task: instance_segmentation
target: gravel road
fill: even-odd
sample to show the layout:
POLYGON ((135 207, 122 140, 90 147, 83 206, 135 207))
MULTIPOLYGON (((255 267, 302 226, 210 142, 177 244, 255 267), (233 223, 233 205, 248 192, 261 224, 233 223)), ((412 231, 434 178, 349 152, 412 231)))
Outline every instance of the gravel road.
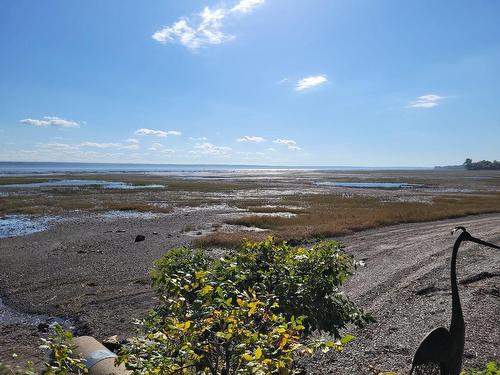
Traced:
MULTIPOLYGON (((449 273, 452 246, 456 237, 451 236, 450 231, 454 226, 463 225, 474 236, 500 245, 500 215, 494 214, 432 222, 392 226, 358 233, 343 238, 347 251, 366 262, 346 284, 345 289, 348 295, 365 309, 373 314, 377 321, 363 328, 350 331, 357 337, 342 354, 330 353, 318 356, 309 362, 309 372, 316 374, 373 374, 373 369, 384 371, 395 371, 401 374, 408 373, 413 353, 426 333, 436 327, 448 327, 451 316, 451 297, 449 273)), ((487 361, 500 358, 500 251, 467 242, 460 247, 457 267, 459 286, 466 324, 466 336, 464 368, 483 366, 487 361)))

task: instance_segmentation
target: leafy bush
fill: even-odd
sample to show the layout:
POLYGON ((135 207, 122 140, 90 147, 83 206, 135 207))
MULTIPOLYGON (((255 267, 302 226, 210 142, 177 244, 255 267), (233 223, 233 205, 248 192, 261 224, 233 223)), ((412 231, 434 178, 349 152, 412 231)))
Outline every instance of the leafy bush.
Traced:
MULTIPOLYGON (((45 368, 41 373, 45 375, 56 375, 79 374, 83 374, 88 372, 88 370, 80 358, 73 357, 75 348, 72 343, 73 336, 71 331, 66 330, 58 324, 53 326, 54 332, 53 336, 47 339, 42 339, 41 349, 45 349, 51 353, 50 361, 44 364, 45 368)), ((28 362, 25 367, 17 366, 14 368, 0 363, 0 375, 35 375, 38 373, 34 368, 32 362, 28 362)), ((18 356, 14 355, 15 359, 18 356)))
POLYGON ((371 319, 341 293, 338 288, 351 274, 357 264, 352 257, 344 253, 340 245, 333 241, 321 243, 310 249, 292 247, 285 244, 275 245, 271 237, 265 241, 257 243, 246 242, 239 250, 217 260, 209 259, 205 253, 184 248, 172 249, 156 262, 152 272, 153 284, 162 303, 141 322, 144 333, 121 352, 118 361, 137 373, 152 373, 171 374, 176 373, 239 374, 244 373, 267 374, 299 373, 293 358, 297 355, 310 354, 317 350, 341 350, 352 337, 348 335, 340 339, 339 330, 349 323, 360 325, 371 319), (324 331, 336 335, 335 341, 309 339, 307 334, 313 330, 324 331))
POLYGON ((500 375, 500 367, 499 363, 495 361, 488 362, 484 369, 481 370, 473 369, 469 372, 462 372, 462 374, 460 375, 500 375))

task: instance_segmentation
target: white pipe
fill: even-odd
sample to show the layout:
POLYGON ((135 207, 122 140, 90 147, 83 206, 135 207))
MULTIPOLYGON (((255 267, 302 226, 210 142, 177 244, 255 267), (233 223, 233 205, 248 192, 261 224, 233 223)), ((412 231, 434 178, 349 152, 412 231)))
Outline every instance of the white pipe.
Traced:
POLYGON ((76 347, 75 352, 83 359, 85 364, 89 370, 88 375, 130 375, 131 371, 127 370, 123 364, 119 366, 115 366, 115 362, 116 354, 110 351, 93 337, 87 336, 73 338, 73 343, 76 347))

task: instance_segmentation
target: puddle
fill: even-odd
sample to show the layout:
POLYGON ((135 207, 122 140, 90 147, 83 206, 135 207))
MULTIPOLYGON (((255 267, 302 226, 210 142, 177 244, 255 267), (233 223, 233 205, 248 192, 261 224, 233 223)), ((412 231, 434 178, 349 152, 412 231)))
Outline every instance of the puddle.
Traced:
POLYGON ((414 184, 394 182, 320 182, 315 185, 325 186, 340 187, 355 188, 392 189, 403 189, 416 188, 424 185, 419 184, 414 184))
POLYGON ((187 213, 203 211, 232 211, 230 212, 239 211, 245 211, 245 210, 235 207, 230 206, 226 204, 218 204, 214 205, 190 206, 175 207, 175 212, 180 212, 187 213))
POLYGON ((114 211, 109 211, 102 213, 98 215, 100 218, 112 220, 119 219, 154 219, 167 214, 161 213, 150 212, 130 211, 126 211, 112 210, 114 211))
POLYGON ((132 189, 155 188, 164 188, 164 185, 135 185, 123 182, 117 182, 97 180, 76 180, 56 180, 32 183, 28 183, 0 185, 0 189, 4 188, 6 189, 15 188, 28 189, 32 188, 55 187, 98 187, 106 189, 120 189, 125 190, 132 189))
POLYGON ((34 217, 26 215, 9 215, 0 217, 0 238, 5 238, 9 237, 22 236, 46 230, 52 222, 60 219, 57 217, 34 217))
POLYGON ((72 327, 71 321, 64 319, 52 317, 48 315, 44 314, 34 314, 24 313, 16 310, 4 304, 0 297, 0 324, 10 325, 14 324, 32 326, 37 326, 42 323, 47 323, 45 324, 52 325, 58 323, 65 328, 68 329, 72 327))
POLYGON ((297 216, 297 214, 296 213, 286 212, 280 212, 262 213, 256 213, 252 212, 252 216, 259 216, 276 217, 291 218, 297 216))

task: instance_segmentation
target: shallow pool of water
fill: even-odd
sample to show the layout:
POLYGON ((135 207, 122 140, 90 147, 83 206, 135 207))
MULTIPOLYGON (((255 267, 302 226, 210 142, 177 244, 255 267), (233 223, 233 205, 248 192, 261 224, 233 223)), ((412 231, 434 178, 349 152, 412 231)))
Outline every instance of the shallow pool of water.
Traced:
POLYGON ((17 236, 21 236, 43 231, 47 229, 50 223, 55 221, 60 218, 54 217, 34 217, 26 215, 8 215, 6 216, 0 217, 0 238, 13 237, 17 236))
POLYGON ((152 219, 167 215, 163 213, 148 212, 132 211, 125 211, 113 210, 98 214, 100 218, 109 220, 122 219, 152 219))
POLYGON ((9 325, 15 324, 31 326, 37 326, 42 323, 46 323, 50 325, 57 323, 67 329, 72 328, 72 322, 68 320, 59 318, 52 317, 48 315, 44 314, 35 314, 25 313, 14 309, 4 304, 0 297, 0 324, 4 324, 9 325))
POLYGON ((106 189, 132 189, 155 188, 163 188, 163 185, 158 185, 154 184, 150 185, 135 185, 123 182, 118 182, 98 180, 83 180, 74 179, 70 180, 54 180, 41 182, 0 185, 0 189, 4 188, 5 189, 19 188, 23 189, 47 187, 88 187, 95 186, 100 187, 106 189))
POLYGON ((371 188, 378 189, 376 188, 383 189, 405 189, 414 188, 422 186, 421 184, 414 184, 395 182, 320 182, 316 185, 325 186, 339 187, 356 188, 371 188))

